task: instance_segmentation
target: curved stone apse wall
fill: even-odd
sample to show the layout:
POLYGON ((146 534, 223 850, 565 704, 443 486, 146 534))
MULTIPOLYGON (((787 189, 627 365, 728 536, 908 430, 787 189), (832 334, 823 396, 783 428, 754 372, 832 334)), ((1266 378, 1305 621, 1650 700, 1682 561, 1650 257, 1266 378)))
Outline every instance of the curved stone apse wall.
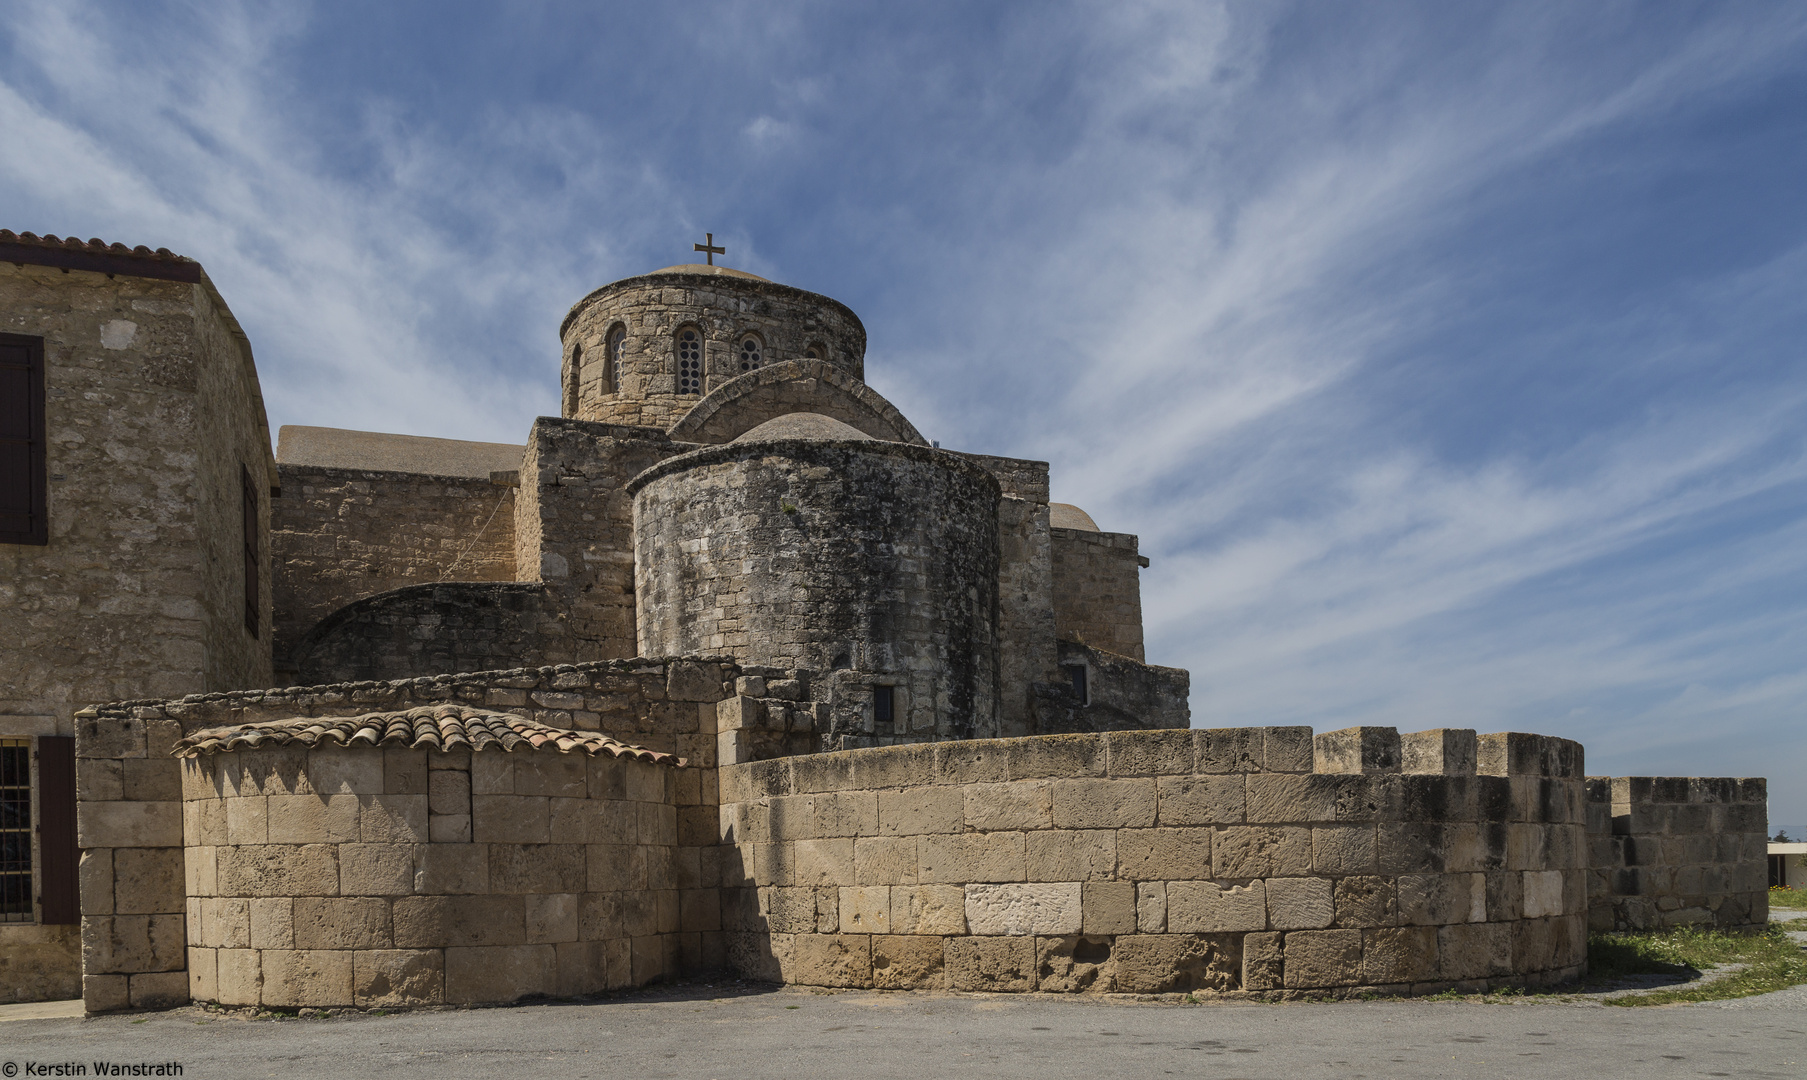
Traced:
POLYGON ((997 709, 998 483, 988 472, 956 455, 927 447, 875 441, 782 440, 713 446, 661 462, 632 480, 639 651, 646 656, 726 655, 746 664, 821 672, 815 698, 830 704, 829 748, 844 738, 961 738, 994 728, 997 709), (873 703, 874 687, 889 688, 889 716, 873 703))
MULTIPOLYGON (((193 1000, 276 1007, 362 1007, 511 1001, 531 995, 577 995, 646 984, 689 964, 707 966, 710 958, 682 956, 681 928, 715 930, 716 892, 683 879, 678 833, 680 789, 676 759, 622 747, 649 760, 558 750, 556 741, 536 749, 522 741, 512 751, 284 746, 203 753, 183 761, 183 837, 187 847, 187 962, 193 1000)), ((606 736, 562 731, 557 739, 607 743, 606 736)))
POLYGON ((1582 750, 1574 742, 1532 735, 1363 728, 1312 736, 1308 727, 1066 735, 872 748, 722 767, 720 821, 730 869, 724 876, 723 918, 729 961, 745 975, 807 985, 995 991, 1254 992, 1269 996, 1431 991, 1553 984, 1583 972, 1587 910, 1582 750))

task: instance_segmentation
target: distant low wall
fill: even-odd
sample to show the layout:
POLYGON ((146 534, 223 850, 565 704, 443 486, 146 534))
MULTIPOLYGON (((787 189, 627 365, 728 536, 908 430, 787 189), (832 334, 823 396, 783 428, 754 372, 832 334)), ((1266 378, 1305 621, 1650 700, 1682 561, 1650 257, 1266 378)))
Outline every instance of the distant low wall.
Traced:
POLYGON ((1766 781, 1762 778, 1592 777, 1587 779, 1589 851, 1589 928, 1600 931, 1660 929, 1690 925, 1736 928, 1764 926, 1768 922, 1766 781))
POLYGON ((1549 984, 1577 976, 1585 963, 1586 883, 1582 749, 1574 742, 1532 735, 1355 728, 1313 737, 1309 728, 1119 732, 874 748, 722 767, 721 840, 732 847, 724 871, 723 916, 729 962, 746 976, 807 985, 1000 991, 1252 992, 1268 996, 1403 993, 1549 984))

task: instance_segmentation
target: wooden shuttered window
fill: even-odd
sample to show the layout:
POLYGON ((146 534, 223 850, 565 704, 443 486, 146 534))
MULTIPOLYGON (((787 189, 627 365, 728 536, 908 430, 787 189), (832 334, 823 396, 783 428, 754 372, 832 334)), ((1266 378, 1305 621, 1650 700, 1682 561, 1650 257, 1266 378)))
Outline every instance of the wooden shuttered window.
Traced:
POLYGON ((258 490, 248 469, 241 465, 244 602, 245 627, 254 639, 259 635, 260 627, 259 529, 258 490))
POLYGON ((0 334, 0 543, 42 545, 48 543, 44 353, 42 338, 0 334))
POLYGON ((76 826, 76 778, 74 738, 67 736, 40 736, 37 740, 40 868, 39 922, 49 925, 74 924, 80 921, 79 886, 79 855, 76 826))

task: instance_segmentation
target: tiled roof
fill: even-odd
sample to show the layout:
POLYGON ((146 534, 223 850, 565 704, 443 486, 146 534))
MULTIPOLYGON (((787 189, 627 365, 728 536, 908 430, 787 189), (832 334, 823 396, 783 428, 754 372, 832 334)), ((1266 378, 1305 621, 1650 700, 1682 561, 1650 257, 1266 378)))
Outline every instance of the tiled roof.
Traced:
POLYGON ((60 238, 52 234, 41 236, 29 232, 17 233, 0 228, 0 261, 4 261, 191 282, 200 282, 200 265, 192 259, 172 253, 167 248, 129 247, 120 243, 109 244, 97 238, 83 241, 75 237, 60 238))
POLYGON ((626 744, 600 732, 572 730, 550 726, 515 715, 447 704, 349 717, 304 717, 200 730, 176 743, 174 754, 181 757, 290 745, 306 746, 387 747, 449 751, 463 749, 542 750, 624 758, 680 766, 686 763, 681 757, 626 744))

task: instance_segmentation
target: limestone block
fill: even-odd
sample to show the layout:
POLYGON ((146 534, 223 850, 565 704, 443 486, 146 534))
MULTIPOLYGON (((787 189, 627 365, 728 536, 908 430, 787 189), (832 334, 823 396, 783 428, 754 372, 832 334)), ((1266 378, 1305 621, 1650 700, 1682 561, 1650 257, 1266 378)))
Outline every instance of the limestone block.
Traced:
POLYGON ((1401 925, 1442 925, 1456 923, 1486 921, 1486 876, 1482 874, 1445 874, 1441 875, 1402 875, 1397 879, 1399 921, 1401 925))
POLYGON ((624 936, 635 938, 644 937, 658 933, 658 894, 649 890, 619 892, 621 907, 621 925, 624 936))
POLYGON ((636 890, 648 887, 647 863, 647 850, 637 845, 599 844, 586 847, 586 872, 587 888, 592 891, 636 890))
POLYGON ((789 967, 785 972, 785 981, 804 985, 860 988, 872 986, 872 967, 870 937, 864 934, 805 934, 794 937, 789 967))
POLYGON ((850 838, 799 841, 791 845, 794 854, 793 881, 800 886, 839 886, 855 884, 854 840, 850 838))
POLYGON ((870 944, 873 987, 878 989, 901 990, 911 989, 938 990, 945 986, 944 943, 942 937, 891 935, 873 935, 870 944))
POLYGON ((429 782, 428 751, 399 748, 384 748, 384 793, 394 795, 424 795, 429 793, 429 782))
POLYGON ((82 996, 85 1014, 94 1015, 123 1010, 129 1008, 129 980, 126 975, 108 974, 87 974, 82 976, 82 996))
POLYGON ((78 758, 120 758, 133 757, 142 758, 147 756, 144 722, 136 718, 112 717, 82 717, 76 721, 78 758))
MULTIPOLYGON (((99 759, 79 758, 77 762, 77 797, 84 802, 115 801, 124 799, 124 765, 122 759, 99 759)), ((211 783, 201 783, 202 778, 197 770, 193 796, 188 795, 186 786, 184 797, 209 798, 213 795, 211 783)))
POLYGON ((1052 815, 1055 826, 1061 828, 1146 828, 1154 825, 1156 809, 1156 782, 1151 778, 1117 780, 1105 779, 1055 780, 1052 791, 1052 815))
POLYGON ((289 898, 256 898, 247 901, 249 921, 249 945, 251 949, 293 949, 295 945, 293 922, 293 900, 289 898))
POLYGON ((226 818, 226 843, 232 845, 268 844, 268 807, 267 798, 263 796, 244 796, 219 801, 226 818))
MULTIPOLYGON (((572 941, 556 943, 555 947, 557 959, 556 993, 561 996, 576 996, 600 993, 608 988, 607 968, 609 947, 606 943, 597 941, 572 941)), ((711 965, 700 963, 686 966, 691 970, 707 970, 711 965)))
POLYGON ((1440 957, 1438 928, 1425 926, 1372 928, 1363 931, 1363 948, 1361 982, 1371 985, 1423 982, 1446 976, 1440 974, 1444 969, 1440 957))
POLYGON ((168 1008, 185 1004, 190 1001, 188 972, 177 970, 165 972, 133 973, 129 977, 129 999, 133 1009, 168 1008))
POLYGON ((1220 879, 1262 878, 1280 876, 1300 876, 1310 871, 1311 831, 1300 826, 1226 826, 1215 831, 1212 844, 1213 874, 1207 875, 1220 879))
POLYGON ((365 843, 390 844, 428 843, 428 796, 423 794, 385 794, 356 797, 360 840, 365 843))
POLYGON ((470 813, 471 780, 469 772, 449 770, 434 770, 429 773, 428 785, 430 810, 434 814, 446 814, 461 815, 470 813))
POLYGON ((1314 750, 1312 729, 1304 726, 1272 727, 1263 729, 1264 770, 1268 772, 1283 773, 1310 773, 1314 768, 1314 750))
POLYGON ((1137 885, 1132 882, 1110 881, 1087 881, 1083 883, 1081 901, 1082 914, 1081 933, 1088 935, 1134 934, 1137 928, 1137 885))
POLYGON ((1312 868, 1319 874, 1338 877, 1373 873, 1376 867, 1376 839, 1374 827, 1370 826, 1315 827, 1312 831, 1312 868))
POLYGON ((907 885, 916 884, 918 871, 917 836, 896 836, 862 837, 855 839, 855 881, 862 885, 894 884, 907 885))
POLYGON ((271 796, 267 798, 269 842, 281 844, 308 844, 357 842, 360 838, 358 797, 350 794, 324 795, 303 794, 271 796))
POLYGON ((580 912, 579 894, 574 892, 527 895, 524 901, 524 919, 526 938, 529 943, 553 943, 579 940, 580 912))
POLYGON ((543 750, 529 753, 517 751, 514 773, 514 793, 519 795, 576 798, 585 798, 588 794, 588 759, 581 755, 556 753, 543 750))
POLYGON ((1314 739, 1314 772, 1328 774, 1396 773, 1401 770, 1401 748, 1399 734, 1395 728, 1377 727, 1355 727, 1316 735, 1314 739))
POLYGON ((1455 776, 1472 776, 1476 772, 1478 744, 1476 732, 1466 729, 1435 729, 1401 735, 1401 759, 1402 771, 1409 774, 1431 774, 1455 776))
POLYGON ((1017 832, 952 835, 923 835, 918 838, 918 880, 928 883, 1006 882, 1026 880, 1026 855, 1025 834, 1017 832))
POLYGON ((938 779, 936 768, 936 744, 924 743, 889 747, 877 752, 860 756, 853 761, 855 785, 863 789, 904 788, 936 784, 938 779))
POLYGON ((583 891, 586 885, 586 846, 574 844, 523 844, 493 843, 488 846, 489 893, 554 893, 583 891))
POLYGON ((950 989, 960 991, 1025 992, 1035 989, 1037 966, 1033 938, 1020 936, 1002 937, 962 937, 945 939, 944 958, 950 989))
POLYGON ((686 933, 712 933, 720 930, 722 925, 720 890, 713 888, 684 889, 679 892, 680 912, 679 927, 686 933))
POLYGON ((336 845, 311 844, 307 845, 269 845, 220 848, 216 850, 218 885, 221 894, 232 896, 329 896, 338 894, 339 882, 336 845))
POLYGON ((353 949, 381 949, 391 947, 390 902, 379 898, 355 897, 351 898, 297 898, 291 911, 296 950, 353 949))
POLYGON ((185 910, 184 849, 178 848, 121 848, 113 851, 112 872, 114 891, 113 911, 118 914, 143 914, 177 912, 185 910))
POLYGON ((643 986, 667 975, 665 941, 659 937, 650 935, 631 938, 631 968, 630 985, 643 986))
POLYGON ((668 783, 673 770, 668 766, 627 759, 619 759, 623 767, 622 772, 626 796, 629 801, 659 803, 668 802, 668 783))
POLYGON ((954 785, 1001 782, 1008 778, 1006 752, 996 744, 986 741, 976 742, 954 741, 933 744, 935 773, 943 784, 954 785))
POLYGON ((394 901, 392 913, 393 939, 397 948, 434 948, 455 945, 517 945, 525 942, 524 899, 520 896, 454 896, 403 897, 394 901))
POLYGON ((345 951, 287 951, 273 950, 261 953, 262 985, 262 1003, 267 1006, 290 1007, 321 1007, 348 1006, 353 1003, 353 953, 345 951))
POLYGON ((1104 740, 1106 746, 1108 774, 1113 777, 1141 777, 1167 775, 1190 775, 1194 770, 1194 742, 1191 731, 1183 729, 1171 731, 1134 731, 1105 733, 1104 740))
MULTIPOLYGON (((112 869, 114 852, 110 849, 81 852, 78 873, 78 886, 82 915, 104 915, 113 913, 114 894, 112 869)), ((199 884, 199 874, 192 874, 189 881, 190 891, 197 895, 207 894, 191 887, 199 884)))
POLYGON ((1206 881, 1173 881, 1165 884, 1166 930, 1171 933, 1218 933, 1260 931, 1268 927, 1268 886, 1259 880, 1240 885, 1223 884, 1206 881))
POLYGON ((191 1000, 212 1002, 218 1000, 217 961, 216 950, 190 947, 187 953, 188 992, 191 1000))
POLYGON ((545 796, 480 795, 474 794, 471 799, 473 840, 480 843, 546 844, 550 838, 550 809, 548 800, 545 796))
POLYGON ((1131 935, 1118 937, 1112 945, 1113 980, 1116 991, 1135 993, 1166 993, 1200 990, 1223 992, 1240 987, 1243 964, 1241 935, 1169 934, 1160 935, 1131 935))
MULTIPOLYGON (((1192 880, 1212 877, 1212 829, 1202 828, 1163 828, 1119 831, 1116 837, 1119 878, 1138 881, 1161 880, 1192 880)), ((1259 874, 1226 875, 1253 878, 1259 874)))
POLYGON ((838 888, 838 930, 844 934, 891 934, 890 908, 891 904, 891 891, 889 886, 855 886, 838 888))
POLYGON ((1242 823, 1245 819, 1245 785, 1243 776, 1163 776, 1157 779, 1157 823, 1163 826, 1183 826, 1242 823))
POLYGON ((963 791, 957 786, 946 785, 878 792, 879 831, 883 835, 917 835, 958 833, 964 828, 965 806, 963 791))
POLYGON ((1289 989, 1325 988, 1360 984, 1362 976, 1363 930, 1315 930, 1287 933, 1284 940, 1284 986, 1289 989))
POLYGON ((714 702, 723 698, 723 674, 719 665, 687 661, 672 661, 668 668, 666 693, 668 698, 675 701, 714 702))
POLYGON ((967 828, 982 831, 1001 831, 1046 829, 1052 826, 1052 781, 1038 780, 974 785, 964 788, 965 823, 967 828))
POLYGON ((1112 990, 1114 965, 1111 961, 1112 943, 1108 937, 1069 935, 1056 937, 1039 937, 1035 939, 1037 962, 1037 989, 1043 992, 1061 993, 1104 992, 1112 990))
POLYGON ((1376 830, 1376 858, 1378 872, 1385 874, 1412 874, 1441 873, 1445 867, 1444 854, 1447 850, 1444 826, 1434 823, 1381 823, 1376 830))
POLYGON ((222 800, 205 800, 185 804, 185 811, 193 816, 185 819, 185 839, 188 845, 222 846, 228 843, 228 817, 227 804, 222 800), (193 831, 191 836, 187 831, 192 825, 193 831))
POLYGON ((198 916, 199 932, 191 943, 207 947, 247 948, 250 942, 249 901, 236 898, 206 898, 193 902, 198 916))
POLYGON ((158 802, 80 802, 77 806, 78 845, 83 849, 147 847, 182 847, 182 803, 178 801, 158 802))
POLYGON ((1264 991, 1281 989, 1283 985, 1283 933, 1251 933, 1243 937, 1243 958, 1242 989, 1250 991, 1264 991))
POLYGON ((493 748, 470 754, 469 776, 473 795, 508 795, 514 793, 514 771, 516 756, 498 749, 493 748))
POLYGON ((765 806, 765 817, 771 840, 776 842, 815 839, 815 794, 773 797, 765 806))
POLYGON ((928 884, 911 887, 898 886, 891 889, 891 929, 894 934, 955 936, 967 933, 964 890, 961 886, 928 884))
POLYGON ((258 1005, 262 999, 262 976, 259 950, 251 949, 241 950, 219 950, 215 953, 216 977, 216 1001, 226 1005, 258 1005))
POLYGON ((308 751, 308 775, 316 792, 326 795, 381 795, 384 791, 385 776, 384 759, 385 751, 381 749, 351 749, 340 747, 320 747, 308 751))
POLYGON ((360 1008, 384 1008, 442 1003, 444 999, 444 953, 434 950, 370 950, 354 953, 353 978, 353 1003, 360 1008))
POLYGON ((717 732, 724 736, 737 732, 763 729, 766 716, 766 711, 762 702, 756 699, 760 694, 725 698, 715 704, 717 732))
POLYGON ((1115 830, 1078 830, 1034 831, 1025 835, 1026 874, 1030 881, 1089 881, 1110 879, 1115 873, 1117 859, 1115 830))
POLYGON ((1006 740, 1004 744, 1007 776, 1010 780, 1079 777, 1100 777, 1105 776, 1107 757, 1103 736, 1093 734, 1072 734, 1043 736, 1006 740))
POLYGON ((1438 928, 1439 971, 1435 978, 1450 980, 1465 980, 1502 977, 1512 975, 1512 922, 1495 922, 1451 925, 1438 928))
POLYGON ((668 846, 677 844, 677 810, 675 806, 640 802, 637 806, 637 841, 644 845, 657 845, 668 846))
POLYGON ((1333 890, 1336 927, 1351 928, 1395 925, 1397 921, 1396 890, 1394 879, 1374 876, 1352 876, 1336 881, 1333 890))
POLYGON ((1339 798, 1347 778, 1314 774, 1253 774, 1246 778, 1246 819, 1254 823, 1329 822, 1337 820, 1339 798))
POLYGON ((549 944, 509 946, 471 946, 449 947, 444 950, 444 991, 447 1002, 463 1004, 512 1002, 533 994, 549 994, 556 991, 557 951, 549 944))
POLYGON ((738 846, 739 872, 754 884, 761 886, 790 886, 793 882, 795 863, 793 845, 786 843, 744 844, 738 846))
POLYGON ((1552 870, 1548 871, 1527 871, 1523 873, 1522 912, 1523 917, 1529 919, 1565 914, 1563 895, 1563 872, 1552 870))
POLYGON ((179 801, 183 798, 181 769, 178 762, 167 757, 125 759, 121 762, 123 795, 126 800, 143 801, 179 801))
POLYGON ((468 815, 446 815, 430 814, 429 819, 429 841, 435 844, 449 844, 470 843, 472 839, 472 818, 468 815))
POLYGON ((1146 934, 1166 932, 1167 882, 1136 882, 1137 898, 1137 927, 1140 932, 1146 934))
POLYGON ((472 844, 428 844, 413 846, 413 892, 420 894, 482 893, 489 888, 488 845, 472 844))
POLYGON ((1081 882, 1045 883, 968 884, 965 890, 966 917, 970 933, 977 935, 1053 935, 1078 934, 1082 925, 1081 882))
POLYGON ((349 896, 394 896, 414 892, 414 846, 405 844, 346 844, 339 847, 341 894, 349 896))

